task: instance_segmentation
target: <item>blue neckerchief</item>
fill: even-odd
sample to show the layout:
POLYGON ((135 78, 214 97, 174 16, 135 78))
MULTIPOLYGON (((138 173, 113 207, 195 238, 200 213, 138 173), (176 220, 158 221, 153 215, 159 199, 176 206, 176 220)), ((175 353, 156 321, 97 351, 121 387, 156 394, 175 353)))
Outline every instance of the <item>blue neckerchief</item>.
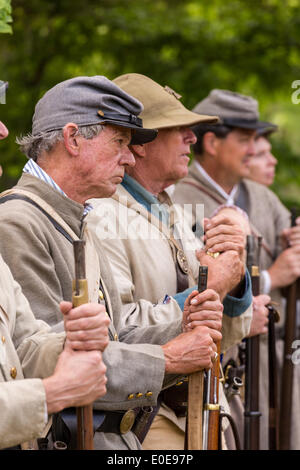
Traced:
POLYGON ((168 225, 169 219, 169 215, 168 206, 165 204, 161 204, 157 198, 136 181, 136 180, 125 173, 125 175, 121 184, 133 197, 133 198, 147 209, 147 211, 154 215, 166 225, 168 225))

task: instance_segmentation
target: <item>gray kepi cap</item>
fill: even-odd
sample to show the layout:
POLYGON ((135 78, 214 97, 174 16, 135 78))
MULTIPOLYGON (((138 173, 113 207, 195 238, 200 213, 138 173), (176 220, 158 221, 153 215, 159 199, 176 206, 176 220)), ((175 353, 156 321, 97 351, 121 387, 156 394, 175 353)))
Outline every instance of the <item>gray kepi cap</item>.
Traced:
POLYGON ((259 120, 258 102, 253 98, 239 93, 226 90, 213 89, 206 98, 201 101, 193 108, 193 112, 200 114, 213 115, 217 115, 220 119, 220 123, 227 126, 246 129, 261 130, 266 128, 273 129, 273 124, 259 120))
POLYGON ((37 137, 42 133, 62 129, 67 123, 72 122, 80 126, 100 124, 110 124, 132 129, 132 135, 131 144, 141 144, 152 141, 156 136, 158 132, 154 129, 147 129, 143 128, 142 120, 137 116, 143 111, 143 105, 136 99, 124 91, 110 80, 103 76, 81 76, 64 81, 58 84, 45 93, 43 97, 39 100, 35 108, 32 125, 32 135, 37 137))

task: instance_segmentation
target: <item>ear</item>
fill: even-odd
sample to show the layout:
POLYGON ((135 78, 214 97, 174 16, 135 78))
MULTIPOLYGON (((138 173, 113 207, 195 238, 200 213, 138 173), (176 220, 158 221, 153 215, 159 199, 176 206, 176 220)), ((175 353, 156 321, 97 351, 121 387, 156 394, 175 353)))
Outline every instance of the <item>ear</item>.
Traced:
POLYGON ((139 157, 142 158, 146 156, 146 150, 144 145, 133 145, 129 146, 129 147, 131 151, 132 151, 134 155, 139 157))
POLYGON ((209 154, 211 155, 215 155, 217 150, 218 143, 218 139, 214 133, 212 132, 208 132, 204 134, 203 139, 203 146, 204 152, 209 154))
POLYGON ((73 156, 77 156, 79 152, 78 126, 73 123, 69 123, 64 126, 63 130, 63 134, 65 147, 68 153, 73 156))

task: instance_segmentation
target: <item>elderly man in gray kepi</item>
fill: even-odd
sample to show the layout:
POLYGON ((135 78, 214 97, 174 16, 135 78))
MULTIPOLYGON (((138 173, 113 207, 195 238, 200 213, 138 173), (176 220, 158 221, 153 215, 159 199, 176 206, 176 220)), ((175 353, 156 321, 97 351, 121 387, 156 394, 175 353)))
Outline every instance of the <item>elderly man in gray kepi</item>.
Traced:
MULTIPOLYGON (((248 214, 253 233, 263 237, 260 259, 261 274, 260 279, 260 294, 269 294, 273 300, 281 303, 281 288, 290 284, 300 276, 300 251, 299 238, 300 224, 290 229, 290 214, 275 194, 265 186, 249 180, 249 162, 255 154, 255 140, 257 134, 272 127, 269 123, 260 121, 257 101, 251 97, 230 91, 217 89, 211 91, 209 95, 195 106, 194 111, 201 114, 205 113, 213 115, 217 112, 222 122, 215 126, 197 126, 193 129, 197 137, 197 142, 193 147, 195 158, 189 170, 189 175, 177 184, 174 194, 175 201, 182 204, 191 203, 194 209, 200 198, 204 202, 206 216, 209 216, 218 206, 234 204, 240 207, 248 214), (283 239, 284 245, 280 244, 283 239)), ((267 340, 266 335, 261 335, 261 343, 260 406, 262 411, 260 441, 261 449, 268 448, 268 410, 267 340)), ((293 412, 291 418, 291 436, 290 447, 295 450, 300 448, 299 393, 300 368, 295 366, 293 397, 293 412)), ((282 314, 277 336, 277 359, 280 366, 283 358, 283 342, 282 338, 284 319, 282 314)))
MULTIPOLYGON (((115 191, 117 186, 122 180, 126 166, 134 165, 134 158, 128 147, 130 141, 139 145, 154 139, 157 131, 144 129, 138 115, 143 110, 140 102, 132 97, 106 78, 101 76, 73 78, 57 85, 48 91, 36 105, 31 134, 19 139, 21 149, 30 158, 17 185, 0 196, 0 250, 23 289, 30 303, 35 316, 43 319, 55 329, 61 328, 61 315, 58 305, 61 300, 71 300, 74 274, 73 241, 80 237, 86 240, 86 267, 90 301, 103 303, 111 321, 109 329, 110 341, 103 356, 107 369, 107 394, 95 402, 94 407, 100 413, 95 413, 95 449, 140 449, 140 444, 135 432, 135 423, 141 425, 150 408, 156 404, 158 395, 161 389, 176 382, 177 374, 182 375, 211 366, 216 350, 214 341, 222 339, 219 329, 200 327, 188 333, 182 333, 182 319, 167 324, 123 329, 122 324, 122 307, 117 286, 112 275, 105 251, 99 244, 96 251, 85 222, 85 217, 91 207, 85 203, 90 198, 110 197, 115 191), (186 353, 189 357, 189 361, 182 360, 186 353)), ((137 303, 131 306, 133 312, 144 307, 137 303)), ((147 309, 164 308, 151 304, 147 309)))

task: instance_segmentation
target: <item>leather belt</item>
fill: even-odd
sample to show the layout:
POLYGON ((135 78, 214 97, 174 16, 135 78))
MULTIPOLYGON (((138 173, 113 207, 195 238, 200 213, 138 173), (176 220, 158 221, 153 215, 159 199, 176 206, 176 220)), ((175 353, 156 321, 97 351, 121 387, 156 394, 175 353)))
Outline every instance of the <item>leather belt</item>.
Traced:
POLYGON ((186 416, 187 407, 188 389, 188 381, 183 381, 178 384, 168 388, 161 392, 162 396, 162 401, 170 408, 174 411, 177 417, 182 417, 186 416))
POLYGON ((96 430, 98 432, 104 432, 111 433, 124 434, 130 431, 134 424, 137 413, 140 409, 130 409, 126 411, 113 411, 105 412, 105 418, 103 422, 96 430))

